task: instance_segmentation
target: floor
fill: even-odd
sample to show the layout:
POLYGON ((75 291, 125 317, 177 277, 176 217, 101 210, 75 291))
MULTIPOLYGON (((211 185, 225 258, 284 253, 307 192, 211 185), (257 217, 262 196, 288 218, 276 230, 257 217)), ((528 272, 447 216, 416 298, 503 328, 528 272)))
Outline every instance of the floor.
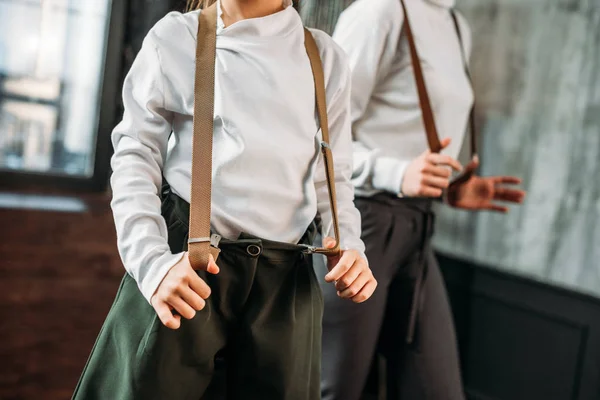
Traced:
POLYGON ((116 291, 124 271, 116 250, 114 228, 107 194, 82 198, 86 211, 36 211, 25 209, 0 209, 0 355, 0 399, 7 400, 35 399, 62 400, 69 399, 116 291))

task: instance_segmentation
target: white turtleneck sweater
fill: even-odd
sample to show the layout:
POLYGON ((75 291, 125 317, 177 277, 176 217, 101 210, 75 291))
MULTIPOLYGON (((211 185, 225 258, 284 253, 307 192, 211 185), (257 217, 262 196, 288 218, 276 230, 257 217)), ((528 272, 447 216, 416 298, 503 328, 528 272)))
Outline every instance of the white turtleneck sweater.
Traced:
MULTIPOLYGON (((383 191, 399 194, 404 173, 409 163, 428 148, 406 36, 399 40, 404 21, 400 0, 357 0, 340 17, 333 38, 347 52, 352 72, 352 127, 355 138, 354 149, 354 170, 353 179, 358 195, 367 196, 383 191)), ((442 152, 453 157, 458 156, 466 130, 469 112, 473 101, 472 89, 464 70, 463 55, 450 12, 455 0, 405 0, 440 138, 451 137, 453 142, 442 152)), ((464 45, 464 54, 470 55, 471 43, 470 31, 464 19, 459 14, 459 22, 464 45)))
MULTIPOLYGON (((219 13, 217 36, 211 230, 233 240, 242 232, 277 241, 297 243, 317 213, 321 214, 325 227, 330 227, 331 215, 323 162, 319 151, 320 133, 316 116, 313 76, 305 49, 303 26, 299 16, 288 0, 283 11, 261 18, 243 20, 225 28, 219 13)), ((112 139, 115 151, 112 161, 113 210, 120 254, 127 271, 137 282, 144 296, 149 300, 170 268, 181 259, 182 254, 172 254, 167 243, 167 227, 161 213, 159 194, 162 172, 175 193, 190 202, 192 129, 196 37, 199 11, 184 14, 170 13, 150 31, 125 81, 123 92, 125 110, 123 121, 113 130, 112 139)), ((350 120, 350 74, 343 51, 324 32, 313 30, 323 61, 330 128, 330 142, 334 156, 338 206, 343 247, 365 252, 360 237, 360 217, 353 204, 351 127, 350 120)))

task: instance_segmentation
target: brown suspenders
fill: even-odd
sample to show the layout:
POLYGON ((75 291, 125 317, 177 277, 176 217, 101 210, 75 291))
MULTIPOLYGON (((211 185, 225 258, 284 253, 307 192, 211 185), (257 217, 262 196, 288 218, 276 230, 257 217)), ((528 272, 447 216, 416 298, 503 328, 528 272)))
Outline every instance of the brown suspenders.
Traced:
MULTIPOLYGON (((408 13, 406 7, 405 0, 400 0, 402 6, 404 17, 404 29, 409 45, 410 55, 417 87, 420 106, 428 143, 429 147, 432 152, 437 153, 441 150, 441 146, 429 97, 413 34, 408 13)), ((451 12, 461 49, 461 54, 466 74, 472 86, 471 76, 468 66, 468 61, 464 51, 464 47, 460 31, 460 27, 454 9, 451 12)), ((470 147, 471 157, 477 155, 474 104, 470 110, 469 123, 470 147)))
MULTIPOLYGON (((404 24, 402 32, 405 31, 409 45, 410 55, 414 73, 418 94, 420 106, 427 139, 430 150, 435 153, 439 153, 441 149, 440 141, 421 65, 419 59, 407 9, 406 7, 405 0, 400 0, 404 16, 404 24)), ((406 342, 409 344, 413 343, 416 326, 417 317, 421 304, 421 295, 423 282, 426 274, 426 265, 422 259, 422 264, 417 276, 415 284, 410 312, 406 337, 406 342)), ((450 11, 452 16, 459 41, 465 71, 470 83, 471 78, 468 66, 467 58, 464 52, 464 48, 457 17, 454 11, 450 11)), ((476 155, 476 136, 474 120, 474 104, 470 110, 469 125, 471 159, 476 155)), ((468 179, 468 175, 461 174, 455 181, 468 179)))
MULTIPOLYGON (((219 253, 216 240, 211 240, 210 233, 212 171, 212 152, 215 76, 217 9, 216 3, 200 12, 197 40, 196 59, 194 120, 193 126, 192 169, 190 217, 188 249, 190 262, 194 269, 206 269, 210 253, 216 259, 219 253)), ((340 251, 340 237, 336 199, 333 160, 329 143, 329 137, 324 77, 318 48, 310 32, 305 29, 305 44, 314 77, 317 109, 322 133, 321 151, 324 159, 335 238, 337 243, 335 248, 329 249, 310 247, 309 252, 336 256, 340 251)))

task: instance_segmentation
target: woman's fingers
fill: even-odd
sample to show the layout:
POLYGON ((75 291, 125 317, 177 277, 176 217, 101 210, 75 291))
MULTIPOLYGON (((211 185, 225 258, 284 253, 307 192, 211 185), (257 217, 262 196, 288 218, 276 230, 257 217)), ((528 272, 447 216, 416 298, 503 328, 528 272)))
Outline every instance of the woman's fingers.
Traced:
POLYGON ((378 284, 376 280, 373 278, 374 279, 370 279, 356 295, 352 297, 352 301, 356 303, 361 303, 369 299, 373 294, 376 289, 378 284))
POLYGON ((344 251, 341 257, 337 263, 330 271, 325 277, 325 282, 333 282, 339 280, 352 266, 357 256, 354 252, 348 251, 344 251))
POLYGON ((423 175, 422 183, 428 187, 434 188, 445 189, 449 186, 449 181, 447 178, 443 178, 430 175, 425 175, 424 177, 423 175))
POLYGON ((428 163, 436 165, 443 165, 448 166, 457 171, 462 171, 463 167, 459 162, 450 156, 437 153, 431 153, 427 155, 426 160, 428 163))
POLYGON ((363 270, 359 263, 354 263, 350 268, 341 278, 336 281, 335 286, 338 292, 343 291, 351 286, 359 276, 363 270))
MULTIPOLYGON (((338 291, 338 295, 342 298, 352 298, 359 293, 369 280, 372 275, 369 271, 359 271, 359 275, 355 276, 348 278, 349 284, 345 285, 344 289, 338 289, 337 285, 335 286, 338 291)), ((351 269, 349 272, 353 270, 351 269)), ((341 278, 344 279, 344 277, 341 278)))
POLYGON ((509 208, 491 203, 484 208, 488 210, 502 213, 507 213, 509 208))
POLYGON ((422 172, 425 174, 432 175, 437 177, 446 178, 450 178, 452 173, 450 169, 448 167, 435 165, 433 164, 426 164, 423 168, 422 172))
POLYGON ((442 196, 443 192, 443 189, 425 186, 419 189, 418 195, 422 197, 427 197, 436 198, 442 196))
POLYGON ((512 189, 508 188, 497 187, 495 188, 494 199, 500 201, 504 201, 516 203, 522 203, 525 196, 525 192, 521 190, 512 189))
POLYGON ((522 179, 512 176, 498 176, 491 178, 493 179, 495 184, 513 184, 517 185, 522 183, 522 179))

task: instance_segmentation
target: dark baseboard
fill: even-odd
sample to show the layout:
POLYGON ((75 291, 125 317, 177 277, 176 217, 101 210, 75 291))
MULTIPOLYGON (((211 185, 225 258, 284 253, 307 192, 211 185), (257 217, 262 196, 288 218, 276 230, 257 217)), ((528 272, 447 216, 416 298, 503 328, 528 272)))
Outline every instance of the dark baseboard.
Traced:
POLYGON ((439 253, 439 260, 446 282, 455 320, 468 399, 479 400, 600 400, 600 303, 599 299, 453 258, 439 253))
POLYGON ((498 399, 483 395, 475 391, 467 389, 466 394, 467 399, 470 400, 498 400, 498 399))

